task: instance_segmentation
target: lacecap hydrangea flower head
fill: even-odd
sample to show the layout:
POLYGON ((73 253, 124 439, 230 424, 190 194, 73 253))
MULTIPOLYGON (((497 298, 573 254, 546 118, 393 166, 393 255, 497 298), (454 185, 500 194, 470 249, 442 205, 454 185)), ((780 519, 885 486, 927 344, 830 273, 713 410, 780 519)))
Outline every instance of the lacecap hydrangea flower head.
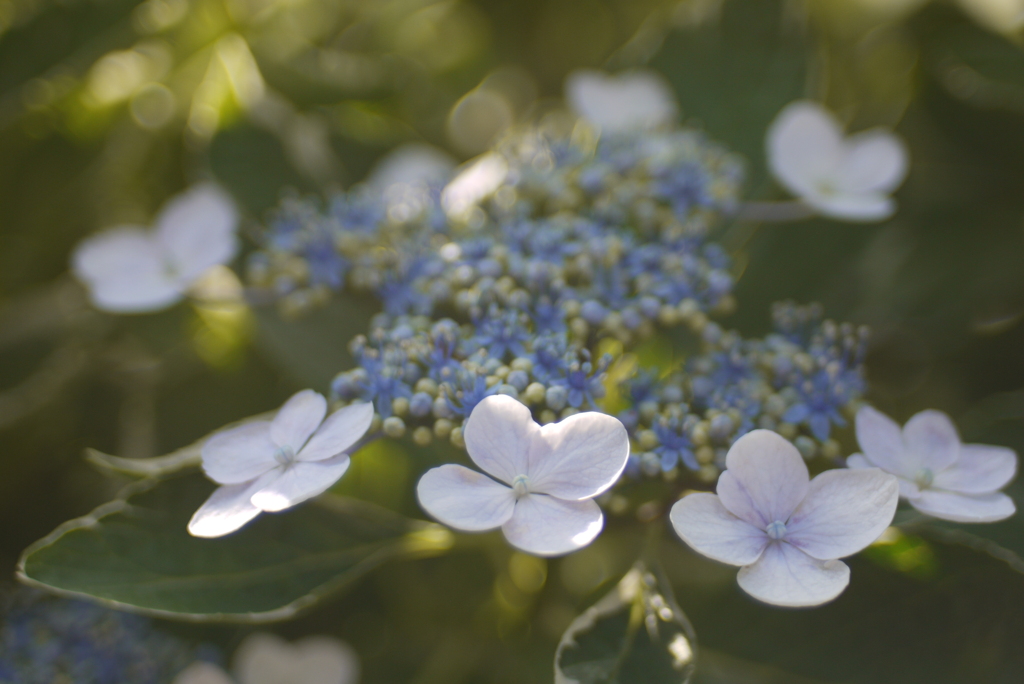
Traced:
POLYGON ((850 568, 838 559, 858 552, 876 540, 893 519, 899 497, 899 485, 895 477, 876 468, 826 471, 810 479, 805 461, 791 443, 772 431, 755 430, 738 439, 727 452, 726 469, 719 478, 716 493, 690 493, 673 506, 670 517, 677 534, 693 549, 717 561, 741 567, 737 578, 741 588, 754 597, 769 604, 794 607, 820 605, 837 597, 849 583, 850 568))

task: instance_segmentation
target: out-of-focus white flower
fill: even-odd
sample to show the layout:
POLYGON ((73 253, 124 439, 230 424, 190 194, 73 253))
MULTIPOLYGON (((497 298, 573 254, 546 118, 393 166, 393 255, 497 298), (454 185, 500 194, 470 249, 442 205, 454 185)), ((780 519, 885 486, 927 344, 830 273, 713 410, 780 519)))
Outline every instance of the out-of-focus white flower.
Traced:
POLYGON ((502 394, 484 398, 474 409, 463 433, 467 450, 474 463, 496 480, 459 465, 450 464, 431 469, 420 479, 417 490, 420 503, 428 513, 446 525, 465 531, 483 531, 501 527, 509 543, 528 553, 544 556, 566 554, 589 544, 603 528, 603 513, 593 499, 614 484, 624 470, 629 454, 629 438, 620 420, 598 412, 584 412, 542 427, 533 421, 530 410, 518 401, 502 394))
POLYGON ((837 559, 851 555, 873 543, 891 522, 898 502, 899 490, 896 478, 878 469, 824 471, 811 481, 804 461, 796 447, 776 433, 766 430, 752 430, 734 443, 726 457, 726 467, 717 484, 717 493, 694 493, 675 503, 669 516, 678 535, 695 550, 715 560, 740 567, 738 585, 759 600, 775 605, 796 607, 818 605, 836 598, 849 583, 849 567, 837 559))
POLYGON ((359 659, 352 648, 340 640, 327 636, 311 636, 289 643, 270 633, 258 632, 248 636, 239 646, 234 655, 234 679, 214 664, 198 661, 181 672, 172 684, 236 684, 292 684, 355 684, 359 678, 359 659))
POLYGON ((159 212, 154 229, 129 225, 116 227, 84 239, 76 248, 72 257, 72 272, 88 288, 92 302, 97 308, 114 313, 139 313, 157 311, 168 307, 184 298, 190 286, 214 266, 225 264, 233 258, 237 249, 235 231, 238 221, 238 213, 232 201, 222 190, 211 184, 201 184, 169 200, 159 212))
POLYGON ((195 513, 187 527, 192 536, 219 537, 235 531, 263 511, 274 512, 289 508, 324 492, 345 473, 350 464, 350 458, 345 451, 357 443, 369 428, 373 418, 373 404, 365 403, 344 407, 325 419, 328 404, 323 396, 311 390, 304 390, 291 397, 282 407, 272 421, 255 421, 215 435, 204 444, 202 450, 202 466, 208 477, 221 485, 195 513))
POLYGON ((426 143, 409 143, 400 146, 390 152, 377 162, 367 180, 367 184, 385 193, 392 185, 414 185, 439 186, 445 184, 450 178, 456 165, 455 159, 442 150, 426 143))
POLYGON ((960 7, 977 22, 991 30, 1006 34, 1014 34, 1024 26, 1024 0, 957 0, 960 7))
POLYGON ((896 204, 890 195, 902 182, 908 170, 908 154, 900 138, 887 129, 877 128, 844 137, 842 127, 830 112, 818 103, 807 101, 796 101, 786 106, 769 127, 766 141, 768 164, 772 173, 781 184, 806 204, 828 217, 849 221, 878 221, 889 217, 895 212, 896 204))
POLYGON ((935 410, 922 411, 911 418, 901 430, 897 423, 873 408, 865 406, 858 413, 856 419, 856 434, 863 453, 851 455, 846 462, 850 468, 878 467, 899 478, 900 493, 914 508, 933 517, 962 522, 992 522, 1004 519, 1014 514, 1016 506, 1010 497, 998 491, 1012 480, 1017 471, 1017 455, 1013 450, 1005 447, 974 444, 961 444, 957 430, 947 415, 935 410))
POLYGON ((676 121, 679 115, 678 108, 672 89, 660 74, 645 70, 629 71, 614 75, 592 70, 580 70, 572 73, 567 77, 565 90, 568 103, 575 113, 601 129, 604 133, 618 133, 639 130, 649 130, 670 124, 676 121))

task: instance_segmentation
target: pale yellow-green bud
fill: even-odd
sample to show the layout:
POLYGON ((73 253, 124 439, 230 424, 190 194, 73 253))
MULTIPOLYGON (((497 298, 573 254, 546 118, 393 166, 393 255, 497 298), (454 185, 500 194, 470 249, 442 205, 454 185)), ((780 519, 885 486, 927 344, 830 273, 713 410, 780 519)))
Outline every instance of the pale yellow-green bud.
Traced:
POLYGON ((449 436, 453 428, 453 422, 447 419, 438 419, 434 424, 434 434, 439 438, 443 439, 449 436))
POLYGON ((690 435, 692 443, 696 446, 702 446, 708 444, 709 440, 709 427, 707 421, 701 421, 695 425, 690 435))
POLYGON ((401 417, 407 415, 409 408, 409 400, 404 397, 397 397, 392 402, 392 410, 395 415, 401 417))
POLYGON ((432 397, 436 397, 438 392, 438 385, 436 381, 430 378, 422 378, 416 382, 415 391, 418 392, 424 392, 432 397))
POLYGON ((426 446, 430 444, 433 438, 433 434, 430 428, 423 426, 419 426, 413 431, 412 436, 414 443, 420 446, 426 446))
POLYGON ((822 456, 828 459, 835 459, 841 455, 841 446, 839 442, 833 439, 829 439, 822 445, 821 450, 822 456))
POLYGON ((712 483, 718 480, 719 475, 719 471, 717 467, 711 464, 706 464, 701 467, 697 473, 698 478, 705 483, 712 483))
POLYGON ((400 417, 392 416, 383 421, 383 431, 386 436, 392 438, 400 438, 405 435, 406 427, 404 422, 400 417))
POLYGON ((656 434, 653 430, 642 430, 637 434, 641 449, 645 451, 649 451, 655 448, 660 444, 656 434))
POLYGON ((522 396, 528 404, 539 404, 545 400, 546 389, 544 385, 538 382, 533 382, 525 390, 522 396))

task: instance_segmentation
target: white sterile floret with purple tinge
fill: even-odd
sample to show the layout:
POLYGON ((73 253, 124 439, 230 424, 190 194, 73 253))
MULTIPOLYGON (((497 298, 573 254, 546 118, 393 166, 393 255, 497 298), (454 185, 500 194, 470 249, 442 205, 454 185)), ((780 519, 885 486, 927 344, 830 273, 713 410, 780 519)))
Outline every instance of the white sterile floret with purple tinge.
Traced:
POLYGON ((342 408, 325 419, 328 404, 323 396, 311 390, 304 390, 291 397, 282 407, 272 421, 255 421, 215 435, 202 446, 202 465, 207 476, 221 485, 192 517, 187 529, 192 535, 202 537, 219 537, 235 531, 262 512, 278 512, 323 493, 345 473, 350 464, 349 451, 370 428, 374 413, 371 403, 355 404, 342 408))
POLYGON ((228 195, 213 184, 206 183, 194 187, 168 201, 157 216, 154 228, 129 225, 116 227, 84 239, 76 248, 72 258, 72 272, 88 288, 91 300, 97 308, 114 313, 138 313, 158 311, 181 301, 191 286, 212 268, 230 262, 237 250, 236 228, 238 221, 238 212, 228 195))
POLYGON ((956 428, 946 414, 933 410, 925 410, 913 416, 902 429, 897 423, 873 408, 865 406, 858 413, 856 419, 856 434, 863 453, 851 455, 846 461, 849 468, 879 467, 899 478, 900 493, 916 510, 937 518, 960 522, 994 522, 1015 514, 1015 504, 1010 497, 999 491, 1013 479, 1017 470, 1017 453, 1010 448, 977 444, 962 444, 956 428))
POLYGON ((565 82, 566 100, 577 115, 598 127, 605 133, 617 133, 649 130, 672 124, 677 120, 679 113, 672 89, 660 74, 647 70, 628 71, 613 75, 593 70, 579 70, 570 74, 565 82))
POLYGON ((598 412, 583 412, 542 427, 534 421, 529 408, 509 396, 495 395, 484 398, 473 410, 463 433, 469 456, 487 475, 453 464, 433 468, 422 476, 416 489, 421 506, 438 521, 463 531, 483 531, 500 527, 510 543, 523 551, 543 557, 569 553, 589 544, 603 529, 603 513, 593 498, 610 488, 622 474, 629 456, 629 438, 620 420, 598 412))
POLYGON ((233 677, 216 665, 202 661, 197 661, 178 674, 171 684, 355 684, 359 681, 360 667, 358 656, 351 646, 335 638, 324 635, 309 636, 290 643, 271 633, 255 632, 246 637, 239 645, 233 657, 233 677))
POLYGON ((889 217, 896 211, 896 202, 889 196, 902 182, 908 170, 908 153, 900 138, 887 129, 877 128, 844 137, 842 128, 831 112, 816 102, 801 100, 787 105, 777 116, 768 129, 766 149, 769 168, 777 180, 804 203, 827 217, 849 221, 878 221, 889 217))
POLYGON ((900 496, 896 478, 878 469, 825 471, 811 480, 806 465, 797 448, 776 433, 766 430, 753 430, 734 442, 726 457, 726 469, 719 478, 716 493, 693 493, 675 503, 669 516, 678 535, 692 548, 714 560, 741 567, 737 583, 750 595, 769 604, 793 607, 820 605, 837 597, 849 583, 849 567, 837 559, 856 553, 876 540, 891 522, 900 496))

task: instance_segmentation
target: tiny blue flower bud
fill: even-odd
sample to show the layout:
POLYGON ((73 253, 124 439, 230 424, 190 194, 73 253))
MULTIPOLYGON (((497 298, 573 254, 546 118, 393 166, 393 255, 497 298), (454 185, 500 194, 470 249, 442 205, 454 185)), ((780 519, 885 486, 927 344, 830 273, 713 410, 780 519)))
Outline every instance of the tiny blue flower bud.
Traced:
POLYGON ((600 302, 593 300, 589 300, 584 302, 580 310, 580 314, 582 318, 592 325, 598 325, 602 323, 608 313, 600 302))
POLYGON ((507 383, 511 385, 521 392, 526 389, 530 382, 529 374, 522 370, 513 370, 508 375, 506 379, 507 383))
POLYGON ((564 386, 552 386, 546 389, 545 397, 546 405, 554 411, 561 411, 566 405, 568 401, 568 392, 564 386))
POLYGON ((723 441, 731 434, 735 427, 731 418, 727 414, 721 413, 712 418, 710 422, 709 433, 712 439, 719 441, 723 441))
POLYGON ((445 396, 439 396, 433 400, 432 412, 435 417, 438 418, 450 419, 455 417, 455 413, 445 396))
POLYGON ((434 400, 427 392, 417 392, 411 398, 409 404, 409 412, 416 417, 424 417, 430 414, 433 406, 434 400))

